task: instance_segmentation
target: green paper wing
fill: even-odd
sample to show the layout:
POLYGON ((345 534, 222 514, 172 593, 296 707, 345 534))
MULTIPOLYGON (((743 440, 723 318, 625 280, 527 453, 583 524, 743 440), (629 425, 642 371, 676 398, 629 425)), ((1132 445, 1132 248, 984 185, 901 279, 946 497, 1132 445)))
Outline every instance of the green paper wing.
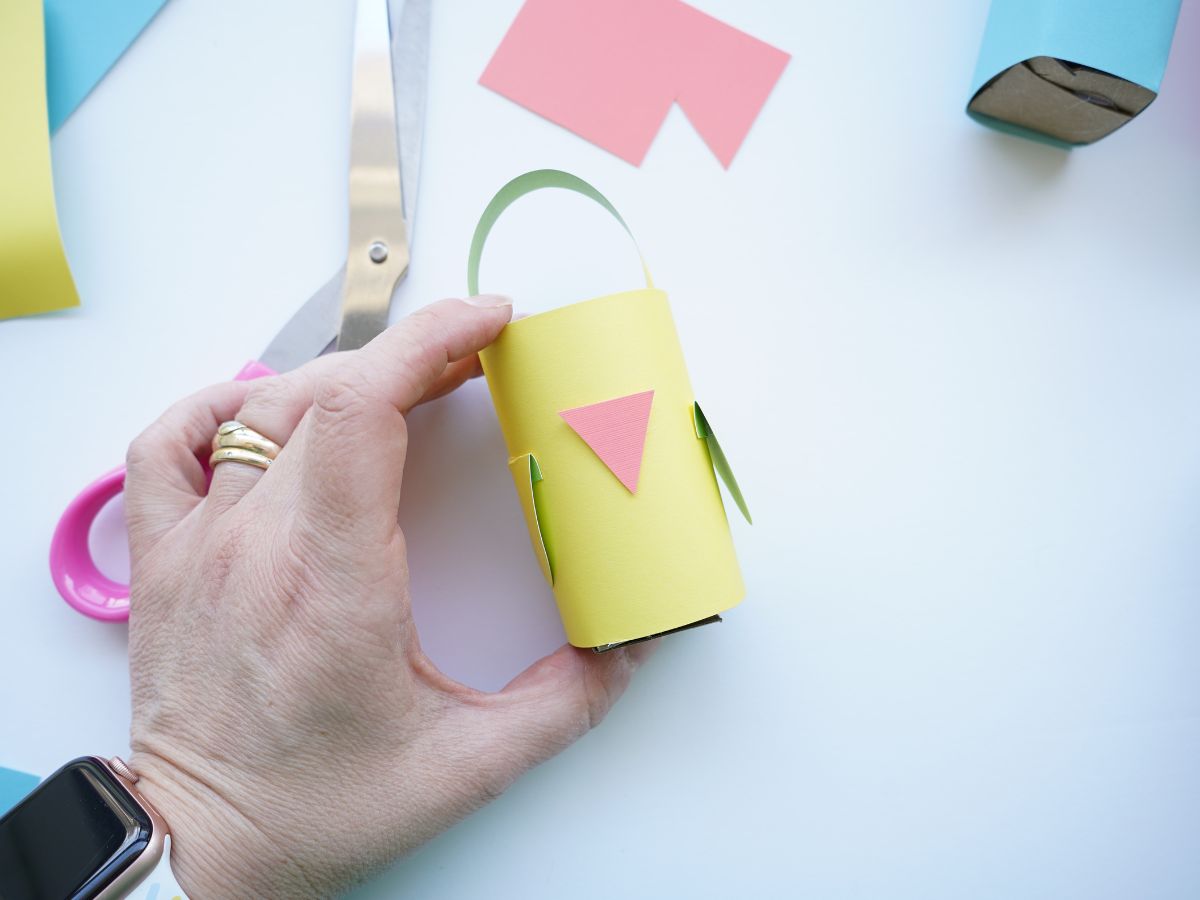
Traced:
POLYGON ((538 508, 535 485, 543 479, 540 467, 535 457, 531 453, 510 459, 509 465, 524 513, 532 547, 543 574, 549 584, 554 585, 553 570, 538 508))
POLYGON ((729 462, 722 449, 698 402, 694 406, 694 426, 697 437, 706 442, 713 468, 725 485, 730 495, 748 523, 752 524, 752 518, 747 505, 729 462))

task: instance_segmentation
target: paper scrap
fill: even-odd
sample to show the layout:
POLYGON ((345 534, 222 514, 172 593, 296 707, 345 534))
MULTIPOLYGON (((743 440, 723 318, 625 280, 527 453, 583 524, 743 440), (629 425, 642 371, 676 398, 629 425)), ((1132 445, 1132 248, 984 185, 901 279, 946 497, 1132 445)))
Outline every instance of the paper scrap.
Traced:
POLYGON ((654 392, 649 390, 563 411, 559 414, 631 493, 636 495, 654 392))
POLYGON ((714 470, 720 477, 748 524, 754 524, 746 502, 728 461, 698 402, 693 406, 693 420, 697 438, 705 440, 714 470))
POLYGON ((132 43, 167 0, 45 0, 49 127, 55 131, 85 98, 132 43))
POLYGON ((40 779, 36 776, 0 766, 0 817, 11 809, 39 784, 40 779))
POLYGON ((0 101, 0 232, 0 318, 47 312, 80 304, 59 233, 51 165, 46 93, 46 68, 42 0, 3 0, 0 4, 0 80, 4 85, 4 94, 0 101))
POLYGON ((480 78, 480 83, 630 162, 639 166, 673 103, 679 104, 724 167, 728 168, 791 56, 678 0, 527 0, 480 78))
POLYGON ((509 465, 525 517, 530 538, 540 569, 549 584, 554 585, 553 567, 538 508, 535 485, 543 480, 540 466, 533 454, 525 454, 509 460, 509 465))

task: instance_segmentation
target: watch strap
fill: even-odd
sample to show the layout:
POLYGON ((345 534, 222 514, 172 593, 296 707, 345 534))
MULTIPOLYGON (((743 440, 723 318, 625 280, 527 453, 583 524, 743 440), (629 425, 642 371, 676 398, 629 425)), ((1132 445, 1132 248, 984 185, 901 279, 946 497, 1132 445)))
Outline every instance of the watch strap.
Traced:
POLYGON ((136 886, 127 896, 129 900, 187 900, 187 896, 179 885, 171 867, 170 857, 171 841, 170 835, 164 836, 163 851, 156 866, 147 877, 136 886))

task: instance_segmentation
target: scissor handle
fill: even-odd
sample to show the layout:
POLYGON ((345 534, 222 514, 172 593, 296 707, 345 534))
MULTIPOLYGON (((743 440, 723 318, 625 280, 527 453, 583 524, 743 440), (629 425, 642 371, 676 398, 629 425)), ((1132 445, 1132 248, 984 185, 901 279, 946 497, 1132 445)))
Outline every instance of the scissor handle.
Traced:
MULTIPOLYGON (((52 579, 58 591, 65 601, 79 612, 101 621, 123 621, 129 618, 129 585, 110 578, 100 571, 91 555, 89 536, 95 520, 107 503, 123 491, 126 471, 123 465, 107 473, 86 487, 68 506, 59 521, 51 541, 49 560, 52 579)), ((256 361, 251 361, 240 370, 234 380, 250 380, 275 374, 273 370, 256 361)))

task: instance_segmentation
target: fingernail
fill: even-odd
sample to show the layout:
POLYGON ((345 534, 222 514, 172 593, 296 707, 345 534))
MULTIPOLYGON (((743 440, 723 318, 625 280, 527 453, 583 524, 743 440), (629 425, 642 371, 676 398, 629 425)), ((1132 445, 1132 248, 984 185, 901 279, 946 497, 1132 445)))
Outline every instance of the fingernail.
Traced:
POLYGON ((465 298, 465 302, 470 305, 483 308, 492 308, 506 306, 511 306, 513 302, 511 298, 503 295, 493 294, 481 294, 465 298))

